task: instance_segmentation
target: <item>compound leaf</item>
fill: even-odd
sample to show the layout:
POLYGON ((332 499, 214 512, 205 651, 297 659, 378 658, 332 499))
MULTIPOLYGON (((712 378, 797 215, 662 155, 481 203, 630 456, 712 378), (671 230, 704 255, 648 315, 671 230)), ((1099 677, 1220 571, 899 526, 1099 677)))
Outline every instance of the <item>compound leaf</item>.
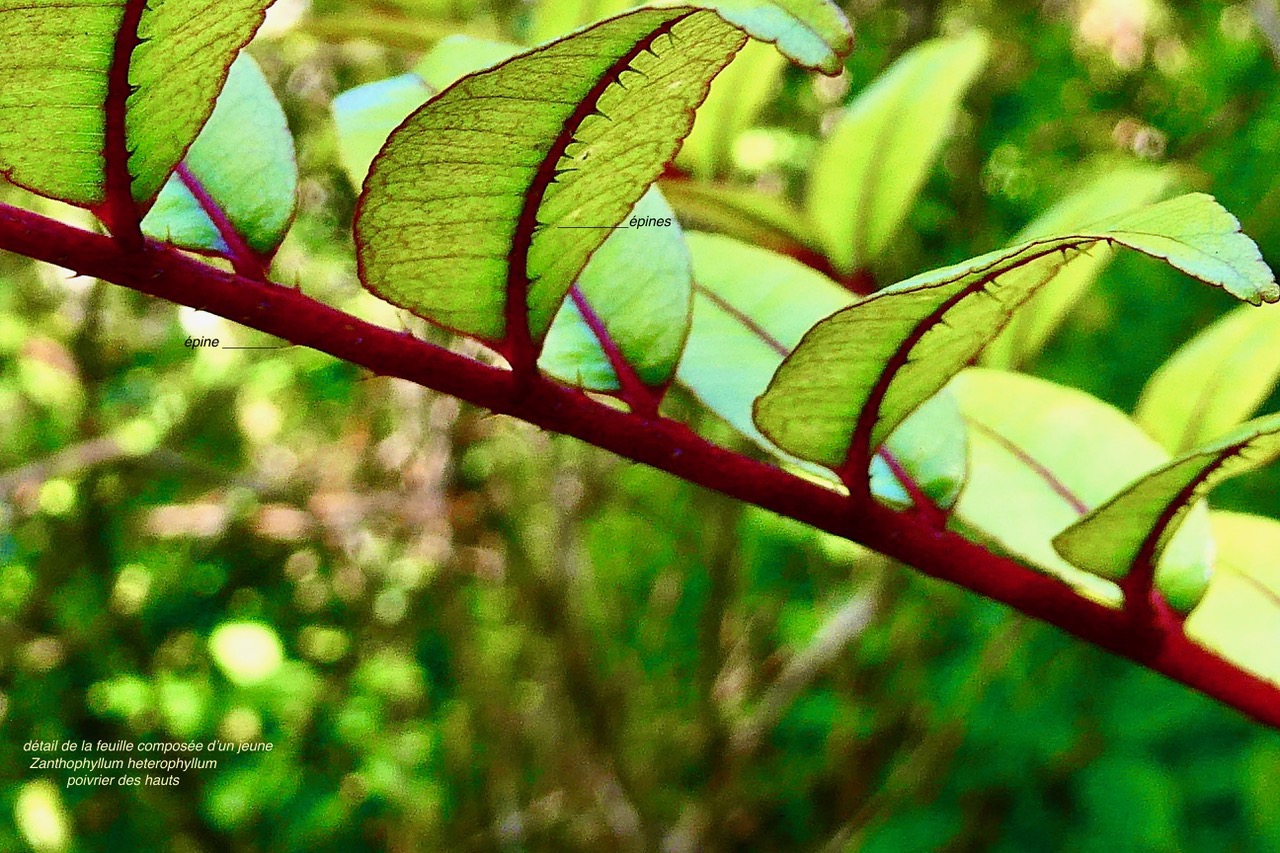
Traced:
POLYGON ((118 150, 129 154, 117 168, 130 187, 133 198, 145 208, 153 200, 209 116, 234 57, 258 29, 271 0, 225 0, 216 4, 197 0, 73 0, 69 2, 31 2, 27 0, 0 0, 0 161, 0 169, 14 182, 35 192, 93 209, 106 201, 108 129, 114 121, 124 135, 118 150), (125 71, 111 84, 112 68, 125 71))
POLYGON ((1134 418, 1154 437, 1173 452, 1184 451, 1213 439, 1252 415, 1271 393, 1280 377, 1280 312, 1241 307, 1216 321, 1181 347, 1148 381, 1139 400, 1134 418))
POLYGON ((1193 506, 1221 482, 1267 464, 1280 456, 1280 414, 1249 422, 1229 435, 1145 473, 1053 539, 1055 550, 1074 565, 1104 577, 1122 579, 1137 565, 1157 562, 1193 506))
POLYGON ((298 177, 293 143, 284 112, 255 61, 246 53, 236 59, 210 118, 184 158, 184 167, 171 176, 142 223, 143 233, 188 249, 225 254, 231 250, 215 219, 225 215, 224 228, 231 228, 254 252, 265 257, 275 251, 286 234, 294 212, 298 177))
POLYGON ((603 23, 463 79, 427 103, 396 130, 372 165, 357 214, 356 233, 362 280, 372 292, 438 324, 481 339, 509 353, 523 349, 522 340, 539 345, 568 290, 594 252, 672 158, 710 81, 744 43, 743 33, 711 12, 684 8, 643 9, 603 23))
POLYGON ((826 246, 827 254, 836 269, 847 274, 866 267, 889 245, 932 169, 953 126, 963 96, 985 61, 988 48, 985 34, 973 33, 961 37, 927 42, 907 52, 855 99, 822 145, 808 183, 806 211, 826 246))
MULTIPOLYGON (((1083 594, 1110 605, 1120 605, 1121 595, 1117 585, 1068 563, 1052 548, 1053 538, 1134 478, 1168 461, 1168 454, 1121 411, 1081 391, 1025 375, 975 367, 958 374, 946 388, 956 397, 968 431, 970 456, 968 479, 952 517, 957 527, 967 535, 1065 581, 1083 594)), ((1160 563, 1155 582, 1184 611, 1194 604, 1210 572, 1211 550, 1206 508, 1201 504, 1195 507, 1160 563)))
POLYGON ((1035 240, 946 268, 928 272, 881 291, 815 325, 779 370, 755 408, 756 425, 777 445, 798 456, 835 469, 869 456, 904 418, 973 359, 1006 324, 1012 311, 1052 280, 1073 255, 1103 244, 1120 244, 1163 260, 1188 274, 1255 304, 1280 299, 1280 290, 1254 243, 1240 232, 1238 222, 1209 196, 1192 193, 1121 216, 1069 235, 1035 240))

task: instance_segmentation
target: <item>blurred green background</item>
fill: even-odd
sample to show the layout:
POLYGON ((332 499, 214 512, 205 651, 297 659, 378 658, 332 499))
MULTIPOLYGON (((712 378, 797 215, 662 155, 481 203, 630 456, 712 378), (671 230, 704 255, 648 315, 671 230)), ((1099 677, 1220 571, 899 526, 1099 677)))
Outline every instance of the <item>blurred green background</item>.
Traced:
MULTIPOLYGON (((598 451, 304 350, 189 350, 192 334, 248 346, 273 343, 233 324, 8 255, 0 257, 0 851, 513 850, 1041 850, 1260 851, 1280 848, 1280 737, 1185 689, 879 557, 598 451), (271 753, 220 757, 218 769, 186 772, 178 788, 66 789, 66 773, 29 771, 28 739, 269 741, 271 753)), ((1273 267, 1280 263, 1280 24, 1274 4, 1124 0, 846 3, 860 43, 838 81, 790 70, 721 180, 791 188, 804 175, 827 117, 905 50, 928 37, 980 26, 993 36, 992 56, 900 242, 874 272, 883 283, 994 248, 1096 170, 1147 160, 1172 165, 1184 187, 1211 191, 1242 220, 1273 267)), ((520 42, 537 9, 504 0, 282 1, 250 50, 267 71, 296 136, 302 177, 298 217, 273 274, 326 301, 393 326, 418 323, 362 293, 355 275, 349 228, 356 192, 340 166, 329 102, 342 90, 404 71, 439 38, 455 31, 520 42)), ((1030 370, 1131 409, 1148 375, 1182 342, 1230 306, 1223 294, 1187 285, 1158 264, 1125 254, 1113 264, 1030 370)), ((1275 472, 1223 487, 1219 505, 1280 515, 1275 472)), ((736 448, 742 442, 678 395, 671 408, 736 448)), ((4 200, 38 204, 5 187, 4 200)))

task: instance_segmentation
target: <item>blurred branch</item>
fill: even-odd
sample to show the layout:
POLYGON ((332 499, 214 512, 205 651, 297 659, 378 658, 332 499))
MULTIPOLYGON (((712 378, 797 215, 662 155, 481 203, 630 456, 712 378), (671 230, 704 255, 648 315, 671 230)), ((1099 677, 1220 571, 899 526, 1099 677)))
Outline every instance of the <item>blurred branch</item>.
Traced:
POLYGON ((1017 617, 1006 618, 1001 628, 990 635, 969 678, 965 680, 955 700, 947 704, 946 719, 933 725, 896 764, 885 781, 846 824, 840 828, 823 848, 824 853, 836 853, 858 846, 859 837, 885 815, 895 811, 907 800, 924 797, 923 792, 943 777, 946 768, 963 742, 968 721, 977 708, 988 688, 1007 664, 1025 627, 1025 623, 1017 617))
POLYGON ((45 458, 11 470, 0 475, 0 498, 6 498, 21 488, 42 483, 55 477, 82 473, 90 469, 125 459, 135 455, 121 446, 113 437, 99 437, 86 440, 63 449, 45 458))
POLYGON ((789 660, 773 683, 766 689, 752 714, 735 727, 732 738, 735 753, 750 754, 758 748, 762 738, 777 725, 793 702, 849 644, 869 626, 876 612, 880 597, 880 591, 877 585, 848 600, 828 617, 808 644, 789 660))

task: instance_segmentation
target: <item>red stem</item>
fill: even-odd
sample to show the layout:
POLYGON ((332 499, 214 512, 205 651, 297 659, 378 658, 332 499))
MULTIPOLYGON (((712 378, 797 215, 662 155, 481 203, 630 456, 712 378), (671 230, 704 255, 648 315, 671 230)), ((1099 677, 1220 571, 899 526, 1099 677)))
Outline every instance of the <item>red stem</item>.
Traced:
POLYGON ((1179 618, 1165 609, 1149 630, 1138 630, 1127 614, 1081 597, 1059 581, 989 551, 951 531, 934 528, 915 513, 895 511, 871 499, 857 502, 808 480, 709 443, 681 424, 666 420, 648 421, 535 375, 523 384, 511 371, 482 364, 419 339, 362 321, 286 287, 251 280, 216 269, 157 242, 140 258, 112 240, 8 205, 0 205, 0 249, 35 258, 173 302, 206 311, 365 368, 377 374, 397 377, 579 439, 709 488, 862 544, 941 580, 960 585, 1150 668, 1218 700, 1271 727, 1280 729, 1280 688, 1241 670, 1186 638, 1179 618))

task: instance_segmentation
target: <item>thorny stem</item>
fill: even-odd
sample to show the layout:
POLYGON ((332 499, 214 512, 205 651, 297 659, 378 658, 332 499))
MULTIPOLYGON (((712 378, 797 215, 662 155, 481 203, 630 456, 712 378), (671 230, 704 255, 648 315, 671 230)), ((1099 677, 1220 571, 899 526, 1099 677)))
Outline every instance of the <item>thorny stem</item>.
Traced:
POLYGON ((250 280, 217 269, 153 241, 145 253, 131 252, 115 241, 12 206, 0 205, 0 249, 57 265, 178 304, 202 310, 366 368, 376 374, 399 378, 589 443, 711 489, 859 543, 932 576, 1000 602, 1191 687, 1271 727, 1280 729, 1280 687, 1247 673, 1188 639, 1176 614, 1155 620, 1146 631, 1125 613, 1079 596, 1062 582, 988 550, 950 530, 935 528, 915 513, 896 511, 863 494, 848 496, 771 465, 724 450, 675 421, 642 419, 535 374, 521 385, 512 372, 472 360, 425 341, 360 320, 287 287, 250 280))
POLYGON ((132 92, 129 76, 133 55, 141 41, 139 29, 146 7, 146 0, 128 0, 124 5, 122 20, 116 36, 113 55, 108 74, 105 108, 104 151, 104 202, 98 213, 116 238, 127 248, 134 251, 140 250, 144 242, 140 227, 141 218, 133 196, 126 116, 128 100, 132 92))

